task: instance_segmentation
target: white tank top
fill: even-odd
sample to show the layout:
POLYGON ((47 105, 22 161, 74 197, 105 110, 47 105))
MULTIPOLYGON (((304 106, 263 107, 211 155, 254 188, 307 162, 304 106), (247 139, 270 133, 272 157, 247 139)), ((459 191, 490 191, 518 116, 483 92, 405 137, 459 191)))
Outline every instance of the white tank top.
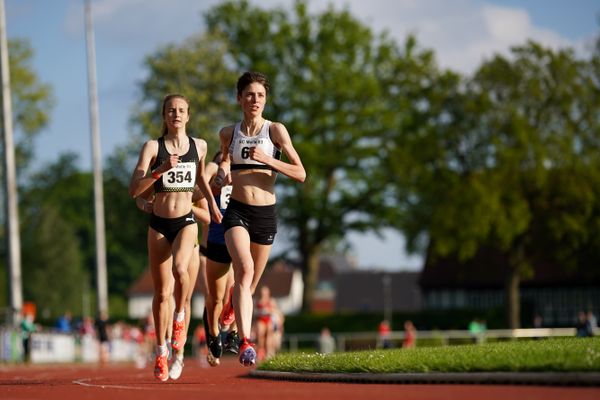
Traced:
POLYGON ((231 170, 248 169, 272 169, 272 168, 260 162, 253 160, 249 157, 249 150, 253 147, 258 147, 267 155, 279 160, 281 156, 281 152, 272 141, 270 135, 270 130, 271 121, 266 119, 260 131, 256 136, 246 136, 240 131, 241 122, 236 123, 232 136, 231 142, 229 146, 229 152, 231 160, 231 170))

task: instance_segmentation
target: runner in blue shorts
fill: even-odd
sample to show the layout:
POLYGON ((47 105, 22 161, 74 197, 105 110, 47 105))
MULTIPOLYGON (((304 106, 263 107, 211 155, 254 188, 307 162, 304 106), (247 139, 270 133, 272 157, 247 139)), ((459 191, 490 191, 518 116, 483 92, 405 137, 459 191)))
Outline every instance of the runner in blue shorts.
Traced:
MULTIPOLYGON (((231 290, 233 283, 233 271, 231 267, 231 259, 225 241, 223 225, 214 221, 209 224, 206 248, 206 272, 208 293, 203 321, 205 325, 207 340, 207 345, 210 351, 207 357, 210 366, 217 366, 223 351, 223 345, 221 335, 221 329, 229 328, 225 342, 225 350, 237 354, 238 350, 238 338, 231 299, 231 290)), ((222 156, 220 150, 206 168, 206 176, 211 186, 216 204, 220 207, 221 213, 224 213, 228 205, 232 189, 230 177, 226 177, 224 186, 217 186, 213 184, 222 156)))

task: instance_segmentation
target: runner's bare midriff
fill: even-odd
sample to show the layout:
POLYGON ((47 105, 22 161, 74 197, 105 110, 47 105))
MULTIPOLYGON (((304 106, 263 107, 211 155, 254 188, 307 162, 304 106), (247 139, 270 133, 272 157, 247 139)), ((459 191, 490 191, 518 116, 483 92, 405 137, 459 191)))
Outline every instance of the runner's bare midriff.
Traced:
POLYGON ((158 216, 164 218, 175 218, 183 216, 187 214, 191 211, 192 199, 192 192, 160 192, 156 194, 153 206, 153 213, 158 216))
POLYGON ((236 170, 232 171, 233 187, 231 198, 248 205, 261 206, 276 204, 276 198, 274 190, 274 184, 276 177, 276 173, 270 170, 250 169, 244 170, 236 170))

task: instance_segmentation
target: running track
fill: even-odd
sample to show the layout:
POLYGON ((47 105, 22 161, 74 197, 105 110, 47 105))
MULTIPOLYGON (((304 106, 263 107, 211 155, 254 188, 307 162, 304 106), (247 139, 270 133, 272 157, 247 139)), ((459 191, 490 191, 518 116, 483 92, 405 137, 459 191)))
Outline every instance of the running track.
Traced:
POLYGON ((299 382, 250 378, 247 374, 248 370, 240 366, 233 357, 226 357, 220 366, 215 368, 203 367, 195 360, 187 360, 182 377, 177 381, 160 382, 154 379, 150 365, 143 369, 137 369, 132 365, 111 365, 104 367, 93 365, 50 365, 18 366, 0 365, 0 399, 59 400, 71 399, 86 400, 108 399, 113 400, 162 400, 166 399, 187 400, 247 399, 252 400, 296 400, 305 399, 316 400, 387 399, 418 400, 445 399, 468 400, 521 400, 532 399, 549 400, 560 399, 595 400, 600 399, 600 387, 568 387, 534 386, 401 384, 371 384, 316 382, 299 382))

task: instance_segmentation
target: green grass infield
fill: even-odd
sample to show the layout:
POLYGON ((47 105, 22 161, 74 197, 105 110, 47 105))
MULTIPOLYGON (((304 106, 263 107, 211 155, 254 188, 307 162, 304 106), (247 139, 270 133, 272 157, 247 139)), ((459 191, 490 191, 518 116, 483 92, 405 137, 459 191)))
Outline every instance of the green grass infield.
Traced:
POLYGON ((600 372, 600 337, 592 338, 558 338, 534 340, 517 340, 501 342, 437 347, 420 347, 409 349, 376 350, 327 354, 311 353, 281 353, 263 362, 258 366, 258 370, 263 371, 330 373, 416 373, 441 372, 600 372))

